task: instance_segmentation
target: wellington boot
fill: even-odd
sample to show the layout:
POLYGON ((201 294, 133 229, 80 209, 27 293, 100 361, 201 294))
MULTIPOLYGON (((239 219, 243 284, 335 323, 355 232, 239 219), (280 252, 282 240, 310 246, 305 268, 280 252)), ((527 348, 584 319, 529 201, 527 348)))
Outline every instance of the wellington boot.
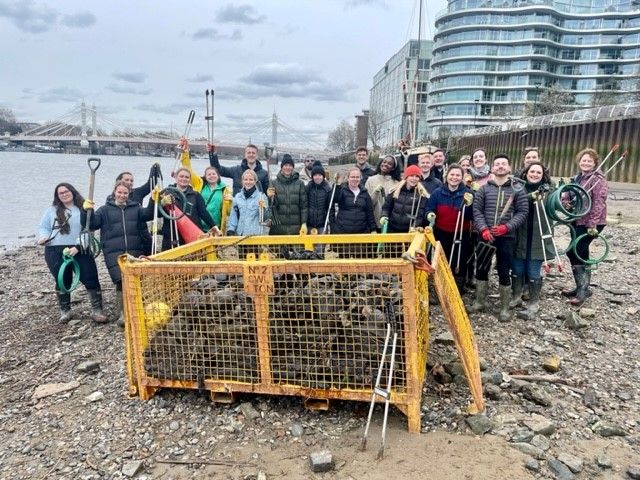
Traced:
POLYGON ((539 310, 539 306, 540 296, 542 285, 542 278, 528 282, 529 283, 530 299, 526 310, 518 314, 518 317, 528 320, 532 320, 536 318, 539 310))
POLYGON ((488 281, 478 280, 476 284, 476 293, 474 302, 468 310, 472 313, 476 313, 481 312, 485 310, 487 306, 488 285, 488 281))
POLYGON ((512 276, 512 298, 509 304, 509 308, 513 309, 522 305, 522 297, 524 282, 524 276, 512 276))
POLYGON ((509 303, 511 299, 511 285, 499 285, 500 309, 498 317, 500 322, 507 322, 511 320, 511 314, 509 308, 509 303))
POLYGON ((571 289, 564 289, 561 291, 561 295, 571 298, 575 296, 577 294, 578 288, 578 280, 576 272, 576 268, 580 268, 580 266, 578 265, 572 265, 572 270, 575 282, 576 283, 576 287, 571 289))
POLYGON ((71 310, 71 297, 70 293, 64 293, 61 291, 56 291, 57 298, 61 313, 59 319, 59 323, 68 323, 73 317, 73 313, 71 310))
POLYGON ((584 266, 574 266, 574 275, 576 278, 577 289, 576 292, 575 297, 570 300, 571 305, 576 306, 581 306, 591 294, 591 292, 589 289, 589 276, 584 266))
POLYGON ((116 288, 115 303, 115 312, 119 315, 115 323, 120 327, 124 328, 124 324, 125 322, 124 318, 123 305, 123 293, 121 288, 116 288))
POLYGON ((103 311, 102 294, 100 290, 93 290, 87 289, 90 298, 91 308, 91 317, 94 322, 99 323, 107 323, 108 319, 106 315, 104 315, 103 311))
POLYGON ((525 280, 523 283, 523 291, 522 289, 521 299, 524 301, 528 301, 530 298, 529 283, 525 280))

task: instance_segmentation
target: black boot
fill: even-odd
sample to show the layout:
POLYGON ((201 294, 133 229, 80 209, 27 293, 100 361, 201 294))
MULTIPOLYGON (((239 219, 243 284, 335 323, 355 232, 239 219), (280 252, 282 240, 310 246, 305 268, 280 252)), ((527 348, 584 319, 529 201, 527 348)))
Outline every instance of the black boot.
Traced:
POLYGON ((70 293, 64 293, 58 290, 56 292, 58 302, 60 309, 61 315, 58 320, 62 323, 67 323, 72 319, 73 315, 71 308, 71 297, 70 293))
POLYGON ((460 295, 462 295, 467 292, 465 285, 465 277, 455 276, 454 279, 460 295))
POLYGON ((523 318, 527 320, 531 320, 535 319, 539 310, 539 304, 540 296, 542 285, 542 278, 536 280, 532 280, 529 282, 530 298, 527 308, 524 312, 518 314, 518 317, 523 318))
POLYGON ((512 276, 512 297, 509 303, 509 308, 513 309, 522 305, 522 297, 524 282, 524 276, 512 276))
POLYGON ((577 294, 578 288, 578 279, 576 273, 576 267, 579 267, 579 265, 572 265, 572 270, 574 278, 576 285, 576 287, 572 289, 564 289, 561 291, 561 295, 571 298, 575 296, 577 294))
POLYGON ((581 306, 591 294, 591 292, 589 289, 589 277, 586 270, 585 266, 581 265, 577 266, 574 266, 574 275, 576 279, 577 287, 575 297, 570 300, 571 305, 576 306, 581 306))
POLYGON ((104 323, 108 322, 108 318, 104 314, 102 308, 102 292, 98 289, 94 290, 86 289, 89 295, 91 306, 91 317, 94 322, 99 323, 104 323))

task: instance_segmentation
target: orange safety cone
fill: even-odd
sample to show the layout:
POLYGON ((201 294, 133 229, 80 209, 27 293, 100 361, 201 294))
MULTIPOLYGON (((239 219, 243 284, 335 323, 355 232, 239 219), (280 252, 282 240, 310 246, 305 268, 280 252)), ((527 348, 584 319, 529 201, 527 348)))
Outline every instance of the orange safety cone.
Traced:
POLYGON ((175 205, 171 204, 164 207, 165 210, 171 213, 172 217, 176 218, 175 222, 177 226, 178 232, 185 244, 193 242, 199 239, 199 238, 204 232, 185 214, 175 205))

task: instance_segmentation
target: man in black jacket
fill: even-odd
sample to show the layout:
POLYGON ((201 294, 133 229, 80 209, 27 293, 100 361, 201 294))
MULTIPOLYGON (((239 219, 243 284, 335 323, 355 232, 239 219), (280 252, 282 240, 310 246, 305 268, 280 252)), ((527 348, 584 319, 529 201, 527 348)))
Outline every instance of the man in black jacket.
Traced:
POLYGON ((269 185, 269 180, 267 171, 262 167, 261 162, 257 160, 258 154, 258 148, 252 144, 248 144, 245 148, 244 157, 240 165, 232 167, 227 167, 221 166, 217 155, 215 152, 215 145, 207 144, 207 148, 209 155, 210 165, 216 168, 221 176, 233 179, 233 195, 237 194, 242 188, 242 174, 248 169, 254 170, 258 177, 259 181, 257 185, 258 189, 265 193, 269 185))
POLYGON ((425 152, 419 155, 418 160, 418 166, 421 171, 421 182, 427 191, 429 195, 436 189, 440 187, 443 183, 435 177, 432 168, 432 159, 431 154, 425 152))
POLYGON ((446 157, 445 153, 442 149, 437 149, 432 153, 433 165, 432 170, 433 174, 440 182, 444 182, 445 161, 446 157))

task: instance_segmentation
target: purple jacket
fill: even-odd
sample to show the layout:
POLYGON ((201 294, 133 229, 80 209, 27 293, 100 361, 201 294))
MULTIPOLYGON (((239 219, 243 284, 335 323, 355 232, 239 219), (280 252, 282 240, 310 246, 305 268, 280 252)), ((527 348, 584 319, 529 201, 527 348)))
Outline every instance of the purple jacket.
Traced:
POLYGON ((592 202, 590 212, 575 221, 576 226, 596 227, 598 225, 602 225, 606 224, 607 209, 608 185, 607 181, 602 172, 597 170, 586 174, 579 174, 573 178, 574 183, 578 184, 587 190, 593 187, 589 194, 592 202))

